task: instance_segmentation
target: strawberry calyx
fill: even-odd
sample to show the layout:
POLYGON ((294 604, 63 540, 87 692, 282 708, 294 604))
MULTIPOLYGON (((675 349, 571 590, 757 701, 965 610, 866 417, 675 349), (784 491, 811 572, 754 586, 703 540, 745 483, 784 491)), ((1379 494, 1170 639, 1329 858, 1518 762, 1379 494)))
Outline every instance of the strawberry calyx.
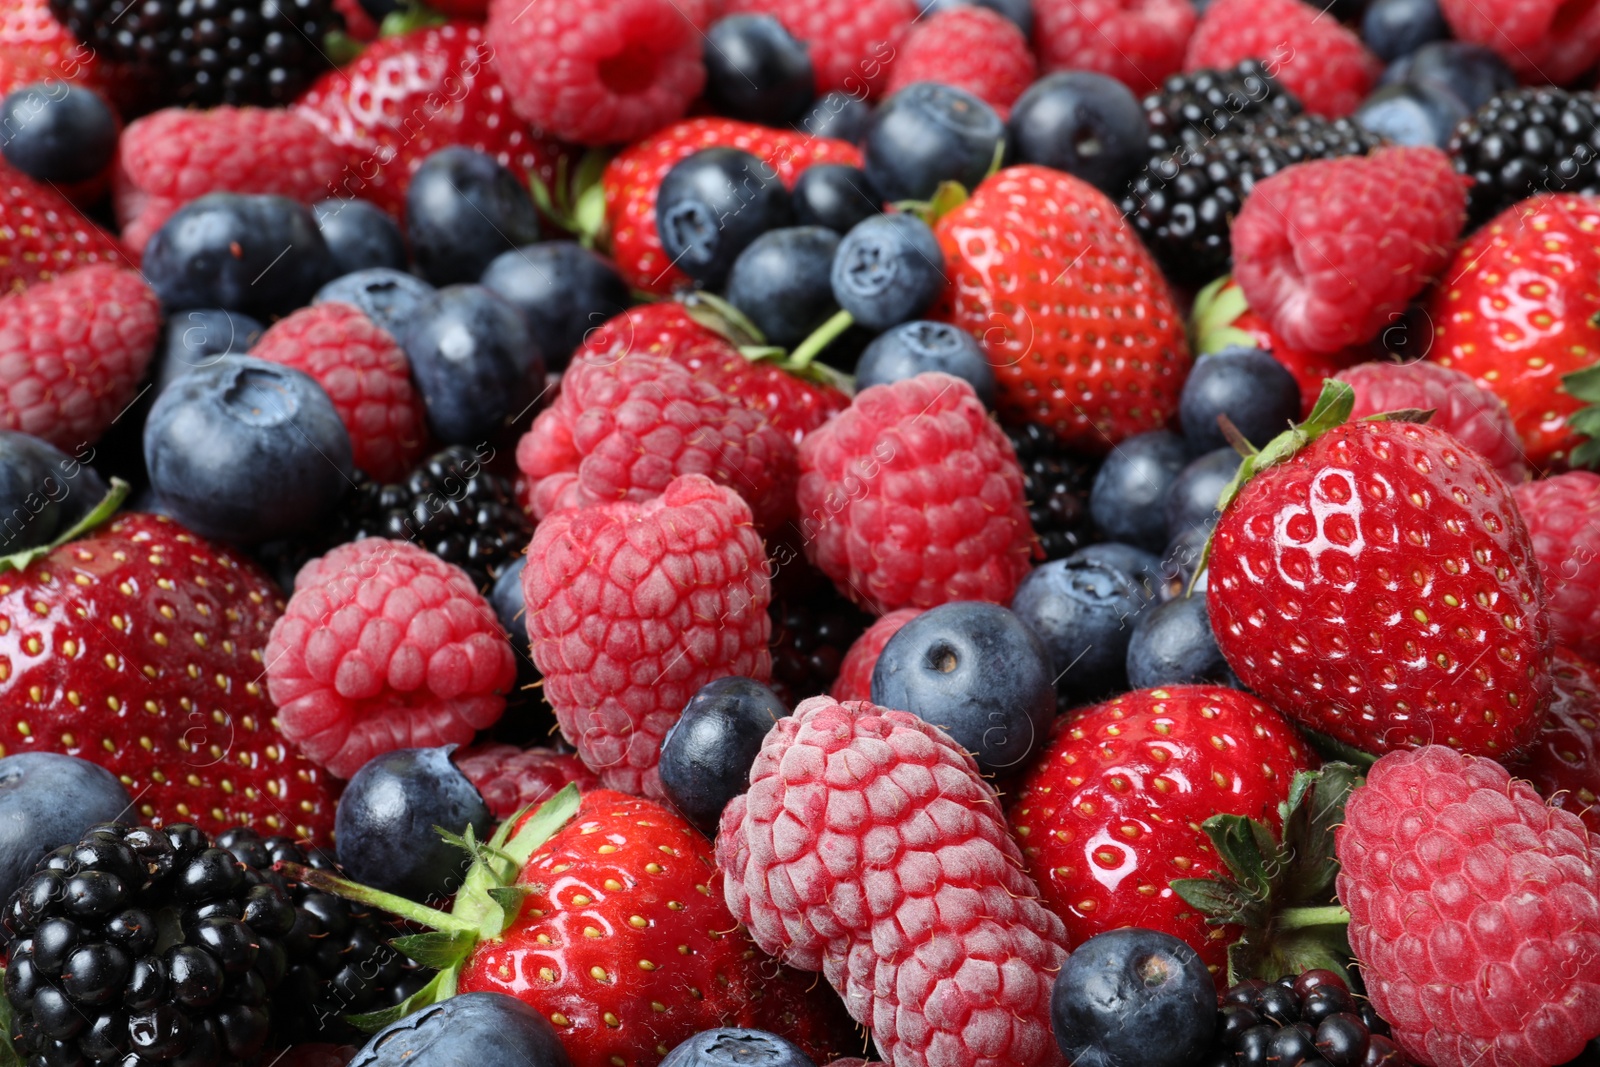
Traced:
POLYGON ((583 247, 592 249, 597 245, 605 226, 605 198, 601 178, 610 159, 608 154, 595 150, 588 150, 568 178, 568 157, 563 153, 557 160, 553 186, 547 185, 537 173, 529 173, 528 180, 531 194, 539 213, 560 228, 574 235, 583 247))
POLYGON ((25 549, 0 557, 0 574, 10 570, 23 571, 35 560, 47 555, 66 543, 82 538, 111 519, 131 491, 130 485, 121 479, 113 477, 108 491, 98 504, 74 525, 47 544, 25 549))
MULTIPOLYGON (((733 304, 713 293, 692 289, 675 297, 692 320, 729 341, 748 361, 759 364, 770 363, 780 370, 813 383, 838 389, 850 396, 855 391, 852 377, 822 363, 815 362, 814 358, 837 334, 821 340, 817 347, 802 355, 801 349, 829 327, 827 323, 791 353, 778 346, 769 345, 759 328, 733 304)), ((846 312, 838 312, 828 323, 834 323, 842 314, 847 319, 837 330, 842 333, 853 321, 846 312)))
POLYGON ((1567 426, 1571 431, 1585 439, 1571 450, 1568 463, 1575 468, 1600 468, 1600 363, 1582 370, 1565 375, 1562 380, 1563 386, 1571 396, 1586 402, 1586 406, 1567 417, 1567 426))
POLYGON ((470 827, 460 836, 436 827, 442 838, 468 852, 472 862, 448 913, 329 873, 289 862, 278 862, 273 869, 316 890, 380 909, 428 928, 425 932, 394 937, 389 944, 423 966, 437 968, 437 973, 429 983, 399 1004, 383 1010, 349 1017, 349 1023, 367 1032, 376 1031, 423 1008, 455 995, 461 970, 472 952, 483 940, 499 937, 517 921, 530 888, 516 883, 521 871, 538 849, 570 821, 578 810, 580 799, 577 785, 569 784, 548 801, 527 808, 501 823, 487 842, 477 841, 470 827))
POLYGON ((1179 879, 1170 883, 1175 893, 1206 916, 1209 924, 1242 927, 1243 933, 1228 949, 1228 985, 1252 978, 1271 980, 1317 967, 1348 975, 1351 954, 1345 931, 1349 916, 1333 892, 1339 867, 1335 854, 1335 828, 1343 822, 1346 800, 1362 779, 1355 766, 1333 761, 1316 770, 1297 773, 1286 800, 1278 806, 1283 828, 1280 835, 1258 820, 1236 815, 1214 815, 1201 825, 1229 873, 1220 879, 1179 879))
POLYGON ((449 21, 444 15, 430 8, 419 0, 409 0, 406 4, 385 16, 379 25, 379 39, 402 35, 422 28, 444 25, 449 21))
POLYGON ((1189 331, 1192 349, 1198 355, 1207 355, 1232 347, 1257 347, 1257 339, 1247 331, 1233 325, 1249 308, 1247 300, 1239 286, 1229 284, 1232 280, 1231 275, 1224 275, 1207 284, 1195 297, 1190 318, 1189 331))

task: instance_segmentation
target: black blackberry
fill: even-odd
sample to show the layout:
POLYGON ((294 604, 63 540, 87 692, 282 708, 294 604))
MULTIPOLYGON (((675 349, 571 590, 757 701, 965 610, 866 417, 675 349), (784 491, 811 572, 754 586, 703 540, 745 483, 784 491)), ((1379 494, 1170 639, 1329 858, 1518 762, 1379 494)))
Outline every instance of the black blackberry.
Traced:
POLYGON ((1410 1062, 1389 1037, 1389 1028, 1365 999, 1352 993, 1342 976, 1328 970, 1311 970, 1270 983, 1255 978, 1231 987, 1222 998, 1211 1052, 1202 1062, 1203 1067, 1264 1067, 1268 1065, 1335 1064, 1350 1067, 1400 1067, 1410 1062))
POLYGON ((792 708, 802 700, 827 693, 837 676, 845 653, 871 622, 870 618, 838 593, 827 579, 817 575, 817 580, 807 594, 796 593, 773 603, 769 610, 772 621, 771 651, 772 675, 770 686, 784 704, 792 708))
POLYGON ((1283 121, 1249 124, 1210 140, 1200 140, 1152 157, 1146 168, 1133 181, 1120 207, 1171 278, 1185 283, 1203 283, 1226 273, 1231 267, 1230 224, 1255 183, 1292 164, 1315 159, 1364 154, 1380 144, 1382 139, 1345 119, 1329 120, 1310 115, 1298 115, 1283 121))
POLYGON ((398 932, 394 922, 382 913, 283 879, 270 871, 274 863, 288 861, 323 870, 335 870, 335 863, 321 851, 308 852, 287 837, 264 838, 249 828, 227 830, 216 838, 216 846, 230 852, 239 862, 262 872, 294 906, 295 924, 282 939, 289 966, 271 998, 274 1042, 281 1045, 326 1042, 360 1045, 366 1039, 344 1017, 392 1007, 423 986, 433 975, 388 945, 388 940, 398 932))
POLYGON ((1600 193, 1600 96, 1591 92, 1569 92, 1552 87, 1511 89, 1494 95, 1472 116, 1461 123, 1448 146, 1458 171, 1474 179, 1469 202, 1471 224, 1476 225, 1535 192, 1600 193))
POLYGON ((125 65, 149 81, 157 102, 205 106, 224 104, 284 105, 292 101, 328 64, 323 51, 323 36, 337 25, 331 0, 48 0, 52 13, 100 57, 125 65))
POLYGON ((1141 103, 1149 126, 1149 147, 1152 155, 1168 155, 1181 144, 1198 144, 1226 132, 1264 121, 1281 122, 1303 113, 1302 103, 1271 76, 1258 60, 1247 59, 1228 70, 1205 69, 1167 77, 1160 91, 1146 96, 1141 103))
POLYGON ((1088 498, 1098 463, 1065 451, 1051 432, 1038 424, 1029 423, 1004 428, 1015 450, 1024 475, 1024 489, 1031 522, 1048 560, 1063 558, 1090 542, 1093 526, 1088 507, 1088 498))

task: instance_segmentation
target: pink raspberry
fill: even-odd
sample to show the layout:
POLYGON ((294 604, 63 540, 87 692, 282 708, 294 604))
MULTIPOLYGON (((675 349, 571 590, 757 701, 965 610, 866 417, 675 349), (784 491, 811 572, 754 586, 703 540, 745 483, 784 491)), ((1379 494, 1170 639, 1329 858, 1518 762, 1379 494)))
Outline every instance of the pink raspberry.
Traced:
POLYGON ((1183 70, 1227 69, 1248 58, 1256 58, 1313 113, 1331 118, 1349 115, 1374 86, 1383 67, 1365 47, 1357 35, 1315 6, 1295 0, 1216 0, 1206 8, 1190 39, 1183 70))
POLYGON ((871 700, 871 680, 877 662, 888 641, 908 622, 922 612, 917 608, 904 608, 885 615, 874 622, 849 648, 843 660, 837 677, 830 691, 832 697, 839 702, 871 700))
POLYGON ((1047 73, 1070 69, 1094 71, 1118 79, 1139 95, 1159 90, 1164 79, 1182 68, 1187 44, 1196 22, 1195 6, 1187 0, 1035 0, 1035 40, 1041 68, 1047 73))
POLYGON ((778 19, 791 34, 808 45, 813 62, 818 96, 834 89, 859 97, 875 96, 884 86, 906 29, 920 16, 916 0, 727 0, 725 14, 747 13, 768 14, 778 19))
POLYGON ((284 109, 222 106, 206 110, 167 108, 132 122, 121 136, 114 192, 115 206, 125 245, 138 256, 151 236, 179 207, 209 192, 277 194, 308 204, 333 196, 346 161, 343 151, 300 115, 284 109))
POLYGON ((1368 772, 1365 785, 1352 791, 1336 840, 1338 897, 1350 913, 1349 936, 1372 1002, 1408 1055, 1437 1067, 1547 1067, 1574 1059, 1600 1030, 1600 980, 1593 967, 1600 954, 1600 844, 1575 814, 1546 805, 1528 782, 1513 779, 1497 762, 1433 745, 1384 755, 1368 772))
POLYGON ((986 600, 1006 604, 1029 569, 1035 541, 1023 496, 1023 477, 1012 446, 966 382, 945 374, 930 373, 861 391, 851 406, 805 438, 800 448, 799 523, 808 559, 835 582, 841 593, 881 615, 908 606, 926 608, 954 600, 986 600))
POLYGON ((1457 39, 1488 47, 1496 53, 1529 84, 1566 84, 1592 68, 1600 57, 1600 6, 1572 3, 1568 0, 1440 0, 1440 9, 1457 39))
POLYGON ((1403 364, 1369 361, 1339 372, 1336 377, 1355 388, 1356 397, 1352 420, 1380 413, 1407 409, 1434 410, 1430 424, 1445 431, 1489 461, 1508 484, 1515 486, 1526 480, 1529 474, 1520 437, 1502 400, 1477 386, 1468 375, 1433 363, 1421 361, 1403 364))
POLYGON ((266 654, 268 687, 285 737, 301 745, 307 759, 346 779, 374 756, 399 748, 462 744, 499 719, 516 672, 514 653, 491 608, 461 569, 408 542, 368 538, 339 546, 301 569, 285 612, 272 629, 266 654))
POLYGON ((1013 21, 985 7, 963 6, 940 11, 913 24, 890 70, 887 94, 919 81, 935 81, 967 90, 1005 114, 1036 76, 1035 62, 1026 37, 1013 21))
POLYGON ((1449 261, 1466 215, 1466 184, 1443 151, 1430 147, 1387 147, 1366 156, 1312 161, 1291 166, 1254 186, 1233 224, 1234 276, 1251 307, 1291 347, 1327 354, 1371 339, 1401 314, 1407 305, 1449 261))
POLYGON ((1507 769, 1517 777, 1530 781, 1549 804, 1579 815, 1592 833, 1600 833, 1600 667, 1583 659, 1567 648, 1557 648, 1551 657, 1552 699, 1542 731, 1526 757, 1507 769))
POLYGON ((526 505, 540 519, 561 509, 622 500, 640 502, 658 495, 672 479, 685 474, 703 474, 738 491, 748 502, 762 529, 774 530, 793 514, 797 462, 793 442, 756 407, 730 395, 669 358, 638 352, 616 360, 586 359, 575 361, 564 374, 558 395, 518 443, 516 461, 527 482, 526 505))
POLYGON ((606 787, 654 797, 662 796, 656 769, 662 739, 689 700, 706 682, 732 675, 770 680, 770 582, 766 558, 747 503, 736 493, 698 474, 673 479, 658 496, 643 503, 621 501, 556 512, 537 526, 522 577, 532 658, 544 677, 543 694, 554 709, 563 734, 606 787))
POLYGON ((355 465, 382 483, 399 482, 423 454, 427 444, 426 415, 422 399, 411 383, 408 359, 394 338, 353 306, 335 302, 301 308, 270 327, 249 352, 252 356, 293 367, 309 375, 328 393, 341 420, 350 435, 355 465))
POLYGON ((537 747, 526 749, 504 743, 486 743, 456 752, 451 759, 483 797, 496 820, 508 819, 530 806, 539 804, 553 796, 569 783, 576 783, 581 790, 599 788, 599 781, 576 754, 537 747))
POLYGON ((1547 606, 1558 643, 1568 646, 1587 659, 1600 661, 1600 475, 1586 471, 1574 471, 1513 487, 1513 497, 1527 527, 1547 596, 1547 606))
POLYGON ((1043 907, 991 787, 981 778, 971 757, 941 730, 907 713, 815 696, 770 730, 751 770, 749 791, 726 806, 716 844, 727 904, 761 948, 796 968, 823 972, 857 1021, 868 1027, 887 1064, 907 1065, 1044 1067, 1062 1062, 1050 1028, 1051 982, 1067 954, 1063 923, 1043 907))
POLYGON ((635 141, 682 117, 705 83, 702 32, 707 5, 689 5, 689 11, 670 0, 490 0, 486 34, 504 85, 517 112, 545 134, 578 144, 597 145, 635 141))
POLYGON ((41 438, 70 453, 99 439, 133 399, 156 344, 161 326, 160 300, 137 272, 109 264, 93 264, 38 283, 24 291, 0 298, 0 428, 18 430, 41 438))

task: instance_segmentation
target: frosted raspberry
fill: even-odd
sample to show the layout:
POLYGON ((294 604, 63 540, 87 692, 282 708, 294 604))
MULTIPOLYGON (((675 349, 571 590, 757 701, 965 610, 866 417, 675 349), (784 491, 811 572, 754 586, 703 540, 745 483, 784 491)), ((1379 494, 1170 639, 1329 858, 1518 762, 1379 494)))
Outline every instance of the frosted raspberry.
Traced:
POLYGON ((543 694, 554 709, 563 734, 607 788, 661 797, 657 766, 661 741, 690 698, 709 680, 734 675, 770 680, 770 579, 760 537, 754 530, 749 507, 739 495, 698 474, 674 478, 657 497, 641 504, 625 501, 558 512, 537 526, 522 577, 532 658, 544 677, 543 694))
POLYGON ((1552 698, 1546 721, 1531 751, 1524 759, 1508 768, 1515 776, 1531 781, 1548 803, 1579 815, 1592 832, 1600 833, 1600 743, 1600 668, 1564 648, 1557 648, 1552 657, 1552 698))
POLYGON ((1395 1038, 1410 1056, 1441 1067, 1522 1067, 1563 1064, 1579 1055, 1588 1039, 1600 1033, 1600 980, 1593 966, 1600 957, 1600 855, 1582 820, 1570 812, 1546 806, 1529 783, 1513 779, 1499 764, 1438 745, 1381 757, 1350 797, 1337 839, 1338 897, 1350 913, 1349 936, 1373 1005, 1392 1026, 1395 1038))
POLYGON ((959 1067, 999 1064, 1038 1067, 1062 1062, 1050 1029, 1049 1002, 1054 975, 1067 954, 1063 924, 1041 906, 992 789, 980 776, 971 757, 940 730, 907 713, 814 696, 771 729, 751 770, 751 789, 725 808, 716 844, 727 903, 760 947, 795 967, 823 972, 856 1020, 867 1026, 889 1065, 959 1067))
POLYGON ((1528 529, 1547 597, 1547 605, 1557 642, 1572 648, 1585 658, 1600 661, 1600 475, 1586 471, 1575 471, 1514 487, 1513 497, 1528 529))
POLYGON ((1493 49, 1527 84, 1565 84, 1589 70, 1600 57, 1600 7, 1563 0, 1440 0, 1439 6, 1456 38, 1493 49))
POLYGON ((542 803, 570 783, 576 783, 581 791, 599 787, 599 781, 576 754, 538 747, 526 749, 504 743, 487 743, 462 750, 453 755, 452 760, 483 797, 495 819, 506 820, 530 806, 542 803))
POLYGON ((1216 0, 1208 6, 1190 38, 1183 70, 1227 69, 1248 58, 1256 58, 1313 113, 1331 118, 1349 115, 1376 83, 1383 66, 1351 31, 1313 5, 1294 0, 1216 0))
POLYGON ((1466 215, 1466 180, 1456 174, 1447 154, 1433 147, 1388 147, 1366 156, 1312 161, 1292 166, 1256 184, 1233 223, 1234 276, 1250 305, 1291 347, 1329 353, 1372 338, 1404 312, 1406 305, 1447 265, 1466 215))
POLYGON ((1187 0, 1035 0, 1035 40, 1041 66, 1046 73, 1064 70, 1090 70, 1118 79, 1139 95, 1159 90, 1164 79, 1182 68, 1186 47, 1196 22, 1195 6, 1187 0))
POLYGON ((373 756, 399 748, 462 744, 499 719, 516 672, 514 653, 490 607, 464 572, 409 542, 369 538, 341 545, 301 569, 285 612, 273 628, 266 651, 268 687, 285 737, 301 745, 307 758, 346 779, 373 756))
MULTIPOLYGON (((946 9, 914 23, 892 66, 886 92, 891 93, 919 81, 935 81, 967 90, 1005 114, 1036 76, 1035 62, 1026 37, 1014 22, 992 10, 974 5, 946 9)), ((1186 5, 1188 0, 1173 0, 1186 5)))
POLYGON ((756 410, 666 358, 635 352, 615 361, 575 361, 563 377, 559 394, 518 443, 516 459, 528 485, 526 504, 537 519, 562 509, 622 500, 640 502, 658 495, 674 477, 700 473, 741 493, 764 529, 774 529, 792 514, 797 461, 793 442, 756 410))
POLYGON ((903 608, 879 618, 850 646, 841 664, 839 673, 830 691, 836 702, 871 700, 871 681, 876 664, 886 644, 906 623, 921 613, 920 608, 903 608))
POLYGON ((162 327, 159 299, 137 272, 108 264, 94 264, 36 284, 25 291, 0 298, 0 427, 33 434, 69 452, 96 441, 133 399, 162 327))
POLYGON ((834 581, 842 594, 881 614, 910 606, 926 608, 954 600, 986 600, 1007 604, 1029 566, 1035 540, 1023 498, 1023 477, 1010 442, 965 381, 943 374, 932 373, 862 391, 848 408, 805 439, 800 449, 799 522, 809 560, 834 581))
POLYGON ((706 5, 693 5, 690 12, 669 0, 490 0, 486 34, 504 85, 516 110, 540 131, 577 144, 598 145, 636 140, 680 118, 705 85, 701 26, 690 16, 705 13, 706 5))
POLYGON ((1356 396, 1352 419, 1403 409, 1434 410, 1430 425, 1442 429, 1485 458, 1512 487, 1524 482, 1529 474, 1520 437, 1503 401, 1477 386, 1468 375, 1427 361, 1403 364, 1367 362, 1339 372, 1335 377, 1353 386, 1356 396))
POLYGON ((270 327, 251 350, 252 356, 293 367, 311 376, 328 394, 351 439, 355 465, 382 483, 399 482, 423 454, 427 444, 426 416, 421 397, 412 385, 407 357, 395 339, 354 306, 334 302, 299 309, 270 327))
POLYGON ((885 85, 885 75, 895 59, 904 31, 919 15, 917 0, 727 0, 724 13, 766 13, 778 19, 790 33, 809 46, 815 72, 818 95, 837 89, 855 96, 873 96, 885 85))

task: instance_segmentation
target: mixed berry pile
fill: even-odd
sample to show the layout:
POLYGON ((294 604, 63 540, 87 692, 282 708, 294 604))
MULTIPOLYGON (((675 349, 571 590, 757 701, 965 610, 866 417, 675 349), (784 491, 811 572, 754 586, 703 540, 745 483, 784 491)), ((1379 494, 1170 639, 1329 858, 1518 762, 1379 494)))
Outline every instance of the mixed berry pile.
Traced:
POLYGON ((1600 4, 1561 0, 0 0, 0 1067, 1597 1067, 1600 1041, 1600 4))

